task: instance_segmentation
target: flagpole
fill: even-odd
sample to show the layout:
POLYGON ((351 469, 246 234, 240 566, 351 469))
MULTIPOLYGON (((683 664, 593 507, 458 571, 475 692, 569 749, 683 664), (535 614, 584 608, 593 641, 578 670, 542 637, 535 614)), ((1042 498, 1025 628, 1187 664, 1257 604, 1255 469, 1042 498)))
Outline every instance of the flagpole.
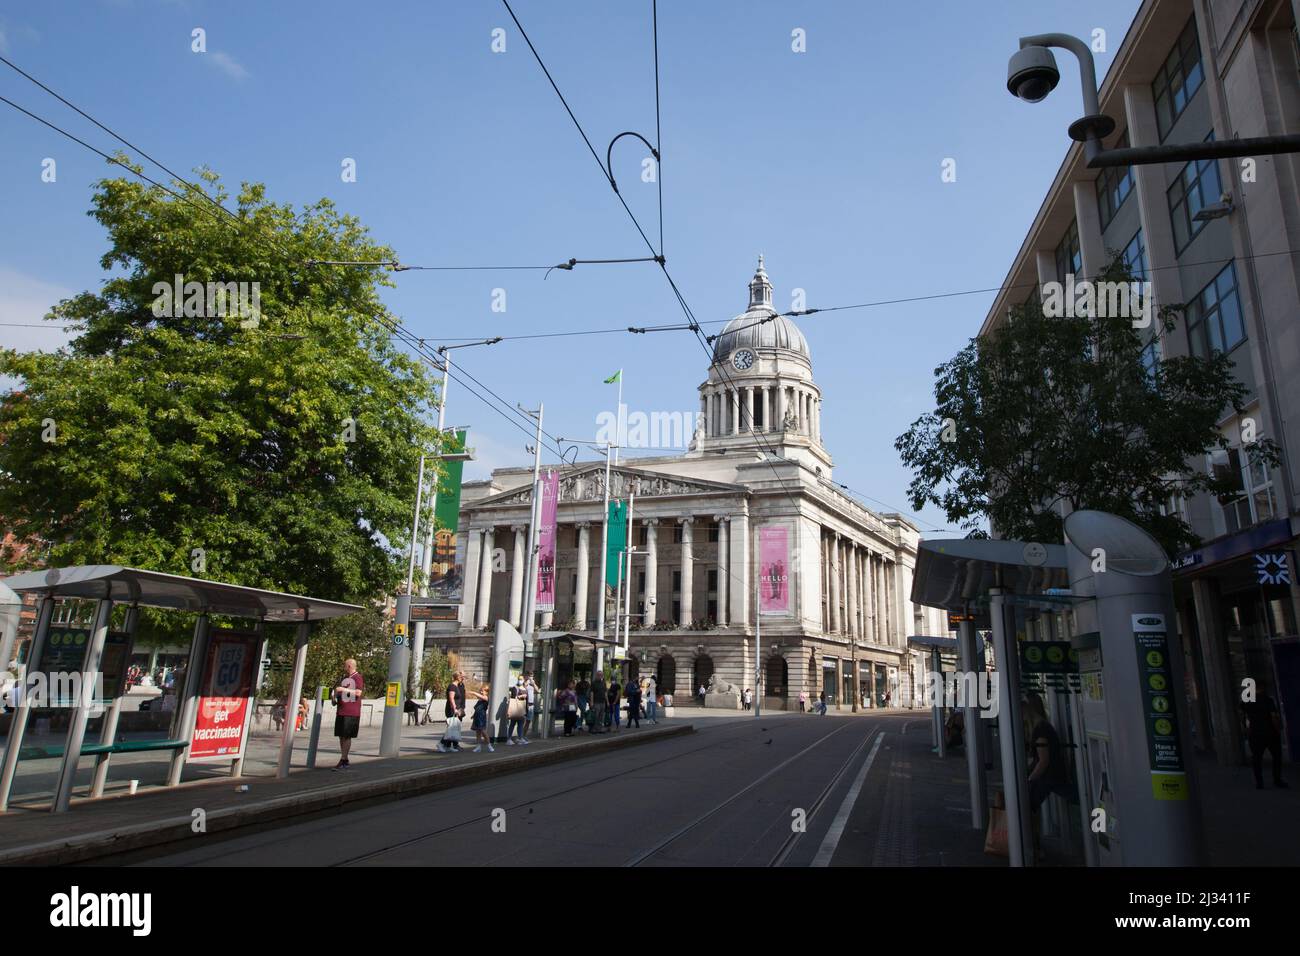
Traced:
POLYGON ((620 368, 618 374, 618 396, 616 410, 616 418, 617 422, 616 433, 616 441, 614 463, 617 464, 619 460, 618 452, 624 438, 624 428, 622 394, 623 392, 623 369, 620 368))
MULTIPOLYGON (((610 483, 611 478, 610 465, 611 445, 606 441, 606 464, 603 501, 602 524, 602 536, 600 566, 599 600, 597 626, 597 637, 596 670, 603 670, 603 642, 605 633, 607 594, 607 566, 609 523, 610 483)), ((585 629, 586 620, 579 623, 581 629, 585 629)))

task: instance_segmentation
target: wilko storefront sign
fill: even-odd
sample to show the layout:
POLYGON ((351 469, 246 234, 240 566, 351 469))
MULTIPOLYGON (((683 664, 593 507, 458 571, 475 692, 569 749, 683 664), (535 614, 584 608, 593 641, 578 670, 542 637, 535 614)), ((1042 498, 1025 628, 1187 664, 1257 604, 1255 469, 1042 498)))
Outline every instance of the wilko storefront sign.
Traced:
POLYGON ((246 731, 247 717, 251 708, 254 678, 253 669, 260 640, 258 635, 215 630, 211 636, 201 683, 197 714, 187 759, 191 761, 231 760, 241 755, 246 731))

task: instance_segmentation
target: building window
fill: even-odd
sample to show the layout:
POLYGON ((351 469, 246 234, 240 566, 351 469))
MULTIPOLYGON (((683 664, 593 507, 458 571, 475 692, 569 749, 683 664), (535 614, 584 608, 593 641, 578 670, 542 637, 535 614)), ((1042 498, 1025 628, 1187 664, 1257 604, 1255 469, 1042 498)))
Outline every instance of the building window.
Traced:
POLYGON ((683 525, 674 523, 673 528, 672 543, 679 544, 683 542, 683 525))
POLYGON ((638 546, 645 546, 647 543, 647 537, 648 527, 644 524, 638 528, 638 538, 637 540, 638 546))
POLYGON ((1057 277, 1060 282, 1065 283, 1067 274, 1080 275, 1082 264, 1077 221, 1072 221, 1056 250, 1057 277))
POLYGON ((1203 71, 1194 15, 1189 21, 1152 83, 1152 91, 1155 103, 1159 135, 1162 143, 1203 82, 1203 71))
POLYGON ((717 522, 711 522, 707 527, 707 541, 711 543, 717 543, 719 540, 719 526, 717 522))
MULTIPOLYGON (((1195 217, 1205 206, 1218 203, 1223 192, 1217 162, 1213 158, 1186 163, 1169 189, 1167 194, 1177 254, 1181 255, 1191 240, 1197 236, 1205 224, 1204 220, 1198 221, 1195 217)), ((1213 140, 1213 132, 1205 140, 1213 140)))
POLYGON ((718 573, 717 569, 709 569, 708 574, 707 583, 708 591, 712 593, 716 592, 718 587, 718 573))
POLYGON ((681 592, 682 578, 682 573, 679 569, 672 572, 672 592, 681 592))
POLYGON ((1270 520, 1276 514, 1270 471, 1263 462, 1252 462, 1249 455, 1236 448, 1214 450, 1210 455, 1210 467, 1216 478, 1225 479, 1232 483, 1233 491, 1219 501, 1223 533, 1234 533, 1262 521, 1270 520))
MULTIPOLYGON (((1134 181, 1131 166, 1120 169, 1116 167, 1105 167, 1096 181, 1096 185, 1101 228, 1104 232, 1132 190, 1134 181)), ((1129 147, 1127 131, 1116 144, 1115 148, 1122 149, 1129 147)))
POLYGON ((1157 380, 1157 368, 1161 360, 1161 352, 1159 338, 1154 338, 1144 347, 1141 353, 1141 362, 1148 381, 1151 386, 1155 387, 1157 380))
POLYGON ((1228 352, 1245 341, 1245 335, 1234 265, 1230 263, 1187 305, 1187 326, 1192 353, 1201 358, 1208 358, 1212 352, 1228 352))
POLYGON ((1146 252, 1142 230, 1139 228, 1122 253, 1122 260, 1134 278, 1142 279, 1147 276, 1148 268, 1146 252))

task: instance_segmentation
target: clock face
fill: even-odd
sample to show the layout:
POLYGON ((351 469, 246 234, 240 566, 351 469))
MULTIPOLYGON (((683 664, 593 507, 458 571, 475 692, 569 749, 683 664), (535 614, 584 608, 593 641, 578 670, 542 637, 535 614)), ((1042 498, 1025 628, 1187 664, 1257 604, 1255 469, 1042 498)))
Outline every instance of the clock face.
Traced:
POLYGON ((740 349, 733 354, 732 363, 734 367, 738 370, 744 371, 749 369, 754 365, 755 359, 754 353, 748 349, 740 349))

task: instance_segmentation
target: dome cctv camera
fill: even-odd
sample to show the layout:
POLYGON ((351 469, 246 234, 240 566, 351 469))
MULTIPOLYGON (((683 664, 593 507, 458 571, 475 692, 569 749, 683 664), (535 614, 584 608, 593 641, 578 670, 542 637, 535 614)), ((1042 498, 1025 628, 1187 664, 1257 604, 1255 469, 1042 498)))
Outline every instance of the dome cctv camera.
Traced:
POLYGON ((1031 103, 1042 101, 1055 87, 1061 78, 1052 51, 1046 47, 1032 45, 1021 48, 1009 59, 1007 89, 1015 96, 1031 103))

